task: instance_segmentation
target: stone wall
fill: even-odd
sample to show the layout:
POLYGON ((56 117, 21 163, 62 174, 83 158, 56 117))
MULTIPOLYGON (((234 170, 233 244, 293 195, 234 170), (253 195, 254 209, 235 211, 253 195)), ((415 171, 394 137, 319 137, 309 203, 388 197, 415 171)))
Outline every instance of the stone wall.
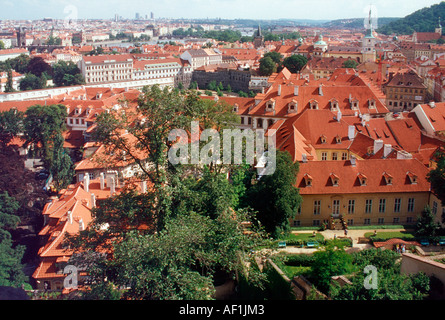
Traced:
POLYGON ((197 81, 199 89, 203 90, 207 89, 208 84, 212 81, 216 81, 217 85, 221 82, 225 89, 229 83, 233 92, 243 91, 247 93, 249 90, 249 84, 251 79, 251 75, 250 71, 244 71, 229 69, 225 69, 221 70, 218 70, 214 72, 208 72, 201 70, 196 70, 193 72, 192 81, 197 81))

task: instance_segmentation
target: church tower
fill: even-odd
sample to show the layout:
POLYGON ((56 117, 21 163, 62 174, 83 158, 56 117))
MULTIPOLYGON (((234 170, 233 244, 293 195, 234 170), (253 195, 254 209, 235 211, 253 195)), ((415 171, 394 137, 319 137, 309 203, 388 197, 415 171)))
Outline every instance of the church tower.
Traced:
POLYGON ((367 32, 362 41, 362 50, 363 62, 375 62, 376 60, 376 48, 375 48, 377 40, 374 36, 373 31, 371 15, 371 9, 369 12, 369 21, 368 19, 369 24, 369 28, 367 32))
POLYGON ((254 35, 254 47, 257 49, 263 47, 264 47, 264 36, 262 34, 261 28, 259 24, 258 29, 254 35))

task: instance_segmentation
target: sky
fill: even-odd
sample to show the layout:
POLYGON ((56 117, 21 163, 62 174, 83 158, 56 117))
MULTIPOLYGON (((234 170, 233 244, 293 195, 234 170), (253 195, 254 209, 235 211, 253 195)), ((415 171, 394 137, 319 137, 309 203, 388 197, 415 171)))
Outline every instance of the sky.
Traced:
POLYGON ((0 20, 19 20, 26 19, 33 20, 48 17, 58 19, 72 18, 85 19, 111 19, 117 14, 125 18, 134 18, 137 11, 144 16, 153 12, 156 18, 212 18, 235 19, 298 19, 329 20, 366 17, 370 4, 375 8, 377 17, 403 17, 419 9, 440 3, 440 0, 68 0, 0 0, 0 20))

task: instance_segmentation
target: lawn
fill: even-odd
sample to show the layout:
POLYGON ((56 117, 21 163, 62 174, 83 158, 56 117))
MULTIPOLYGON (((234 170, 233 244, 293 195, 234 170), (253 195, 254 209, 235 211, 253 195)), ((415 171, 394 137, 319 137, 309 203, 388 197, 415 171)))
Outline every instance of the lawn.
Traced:
POLYGON ((414 232, 406 231, 389 231, 381 232, 377 231, 377 235, 375 236, 374 237, 374 232, 369 232, 365 233, 365 237, 373 240, 384 241, 389 240, 387 239, 398 238, 403 240, 410 241, 415 240, 416 238, 413 233, 414 232))
POLYGON ((321 245, 323 244, 325 239, 323 235, 319 233, 316 233, 314 237, 312 233, 291 233, 287 235, 279 238, 277 242, 277 245, 279 241, 280 242, 285 241, 287 246, 297 246, 306 245, 308 241, 309 242, 316 241, 321 245))
POLYGON ((315 238, 312 233, 292 233, 281 239, 279 240, 292 241, 299 241, 297 240, 304 241, 317 241, 319 242, 324 241, 324 237, 322 234, 318 233, 315 234, 315 238))

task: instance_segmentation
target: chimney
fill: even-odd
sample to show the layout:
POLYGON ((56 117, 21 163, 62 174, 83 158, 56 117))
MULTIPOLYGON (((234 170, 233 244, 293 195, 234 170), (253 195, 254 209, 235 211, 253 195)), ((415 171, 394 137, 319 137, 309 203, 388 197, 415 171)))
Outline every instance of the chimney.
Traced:
POLYGON ((356 157, 355 156, 351 156, 350 159, 351 166, 355 167, 356 165, 356 157))
POLYGON ((115 178, 113 177, 111 177, 110 180, 110 191, 111 195, 114 195, 116 186, 115 182, 115 178))
POLYGON ((392 145, 390 144, 385 144, 384 146, 384 150, 383 157, 385 158, 391 153, 392 149, 392 145))
POLYGON ((298 86, 294 86, 294 96, 298 96, 299 92, 299 87, 298 86))
POLYGON ((342 117, 342 115, 341 111, 338 111, 337 116, 337 120, 339 123, 342 117))
POLYGON ((322 86, 320 83, 319 88, 319 95, 322 96, 323 96, 323 93, 322 86))
POLYGON ((71 225, 73 222, 73 220, 72 211, 68 211, 67 213, 68 219, 68 221, 71 225))
POLYGON ((307 163, 308 159, 307 160, 307 155, 306 154, 302 154, 302 161, 303 163, 307 163))
POLYGON ((354 125, 350 125, 349 127, 348 125, 348 136, 349 140, 353 140, 355 137, 355 127, 354 125))
POLYGON ((279 85, 278 88, 278 96, 281 96, 281 85, 279 85))
POLYGON ((373 151, 375 155, 379 150, 383 148, 383 140, 374 140, 374 149, 373 151))
POLYGON ((103 190, 105 189, 105 183, 104 174, 102 171, 100 174, 100 189, 103 190))
POLYGON ((92 192, 91 197, 92 208, 95 208, 96 206, 96 197, 94 193, 93 194, 92 192))
POLYGON ((141 184, 141 191, 142 193, 146 193, 147 191, 147 181, 142 181, 141 184))
POLYGON ((84 190, 87 192, 89 192, 89 183, 90 185, 89 175, 87 172, 84 177, 84 190))
POLYGON ((84 231, 85 229, 85 225, 82 218, 80 218, 79 223, 79 231, 84 231))

